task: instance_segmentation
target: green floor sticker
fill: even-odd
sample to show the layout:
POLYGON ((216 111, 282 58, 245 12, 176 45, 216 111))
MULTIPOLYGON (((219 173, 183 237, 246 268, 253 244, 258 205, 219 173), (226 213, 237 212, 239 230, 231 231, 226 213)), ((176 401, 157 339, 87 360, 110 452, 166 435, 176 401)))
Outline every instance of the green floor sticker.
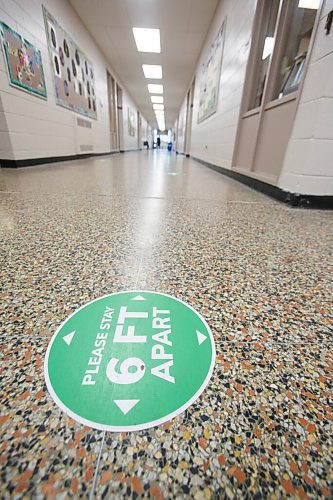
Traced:
POLYGON ((166 422, 183 411, 197 399, 209 382, 215 364, 215 349, 213 337, 205 320, 189 305, 169 295, 145 291, 131 291, 107 295, 91 302, 77 310, 62 324, 53 337, 47 351, 44 368, 45 377, 48 389, 55 402, 70 416, 81 423, 97 429, 113 431, 125 431, 145 429, 166 422))

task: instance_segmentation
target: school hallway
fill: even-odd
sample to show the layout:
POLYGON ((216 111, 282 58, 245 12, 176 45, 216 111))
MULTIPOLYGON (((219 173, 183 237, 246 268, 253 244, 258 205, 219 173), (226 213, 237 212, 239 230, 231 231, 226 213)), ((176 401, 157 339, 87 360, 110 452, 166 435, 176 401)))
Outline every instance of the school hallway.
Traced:
POLYGON ((332 385, 331 276, 333 219, 330 211, 292 208, 186 157, 164 150, 149 150, 12 170, 0 169, 1 209, 2 284, 1 301, 5 309, 1 325, 2 430, 1 453, 1 498, 186 498, 329 498, 332 481, 332 385), (204 317, 213 334, 217 358, 209 384, 198 399, 182 413, 159 426, 134 432, 112 432, 96 430, 73 420, 55 404, 46 387, 43 370, 44 358, 49 342, 60 324, 78 308, 98 297, 128 290, 154 291, 171 295, 190 305, 204 317))

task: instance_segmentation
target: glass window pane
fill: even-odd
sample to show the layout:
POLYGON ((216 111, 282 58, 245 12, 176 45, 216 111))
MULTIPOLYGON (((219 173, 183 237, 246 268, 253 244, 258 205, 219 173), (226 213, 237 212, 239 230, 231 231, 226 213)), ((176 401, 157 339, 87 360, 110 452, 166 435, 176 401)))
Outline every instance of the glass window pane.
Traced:
POLYGON ((261 105, 262 98, 270 59, 274 45, 274 36, 280 0, 266 0, 264 4, 263 21, 260 27, 260 31, 258 53, 258 59, 255 64, 254 81, 252 93, 250 99, 248 111, 261 105))
POLYGON ((304 0, 292 1, 292 11, 289 20, 287 30, 287 35, 283 45, 282 55, 279 62, 279 67, 277 79, 273 95, 273 99, 280 98, 297 90, 299 86, 304 70, 306 56, 308 51, 311 36, 317 12, 318 2, 304 2, 304 0), (307 4, 309 7, 302 7, 307 4))

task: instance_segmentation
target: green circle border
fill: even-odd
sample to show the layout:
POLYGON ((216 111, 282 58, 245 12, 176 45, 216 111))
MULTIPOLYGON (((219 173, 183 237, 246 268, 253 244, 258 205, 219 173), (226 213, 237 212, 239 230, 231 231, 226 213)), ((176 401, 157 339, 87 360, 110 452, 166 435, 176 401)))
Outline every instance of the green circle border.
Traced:
POLYGON ((49 393, 54 401, 69 417, 82 424, 98 430, 116 432, 138 431, 154 427, 162 424, 174 418, 183 412, 197 400, 207 386, 211 378, 215 366, 216 354, 215 342, 209 326, 205 319, 191 306, 182 300, 171 295, 150 290, 127 290, 104 295, 87 303, 74 311, 58 328, 52 337, 47 349, 44 364, 44 376, 49 393), (53 389, 48 370, 48 361, 50 352, 54 341, 60 331, 67 322, 76 314, 81 310, 93 303, 103 299, 107 297, 124 294, 133 293, 139 294, 146 293, 154 294, 167 297, 177 301, 193 311, 201 320, 204 324, 209 334, 212 348, 212 357, 210 367, 205 379, 200 387, 196 392, 189 400, 176 410, 159 419, 142 424, 126 426, 115 426, 97 423, 84 418, 74 412, 64 404, 53 389))

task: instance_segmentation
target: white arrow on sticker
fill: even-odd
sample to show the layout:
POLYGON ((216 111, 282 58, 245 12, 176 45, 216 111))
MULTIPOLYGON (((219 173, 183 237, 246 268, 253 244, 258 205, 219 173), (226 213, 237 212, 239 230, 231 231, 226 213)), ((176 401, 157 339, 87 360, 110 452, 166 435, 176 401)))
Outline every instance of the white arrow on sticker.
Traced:
POLYGON ((76 332, 76 330, 75 330, 63 337, 63 339, 68 346, 70 345, 73 338, 76 332))
POLYGON ((136 400, 114 400, 114 402, 125 415, 141 400, 138 399, 136 400))
POLYGON ((200 346, 207 338, 206 336, 197 330, 196 329, 197 339, 200 346))
POLYGON ((139 295, 135 297, 130 300, 142 300, 140 301, 145 300, 147 300, 145 298, 140 295, 139 295))

